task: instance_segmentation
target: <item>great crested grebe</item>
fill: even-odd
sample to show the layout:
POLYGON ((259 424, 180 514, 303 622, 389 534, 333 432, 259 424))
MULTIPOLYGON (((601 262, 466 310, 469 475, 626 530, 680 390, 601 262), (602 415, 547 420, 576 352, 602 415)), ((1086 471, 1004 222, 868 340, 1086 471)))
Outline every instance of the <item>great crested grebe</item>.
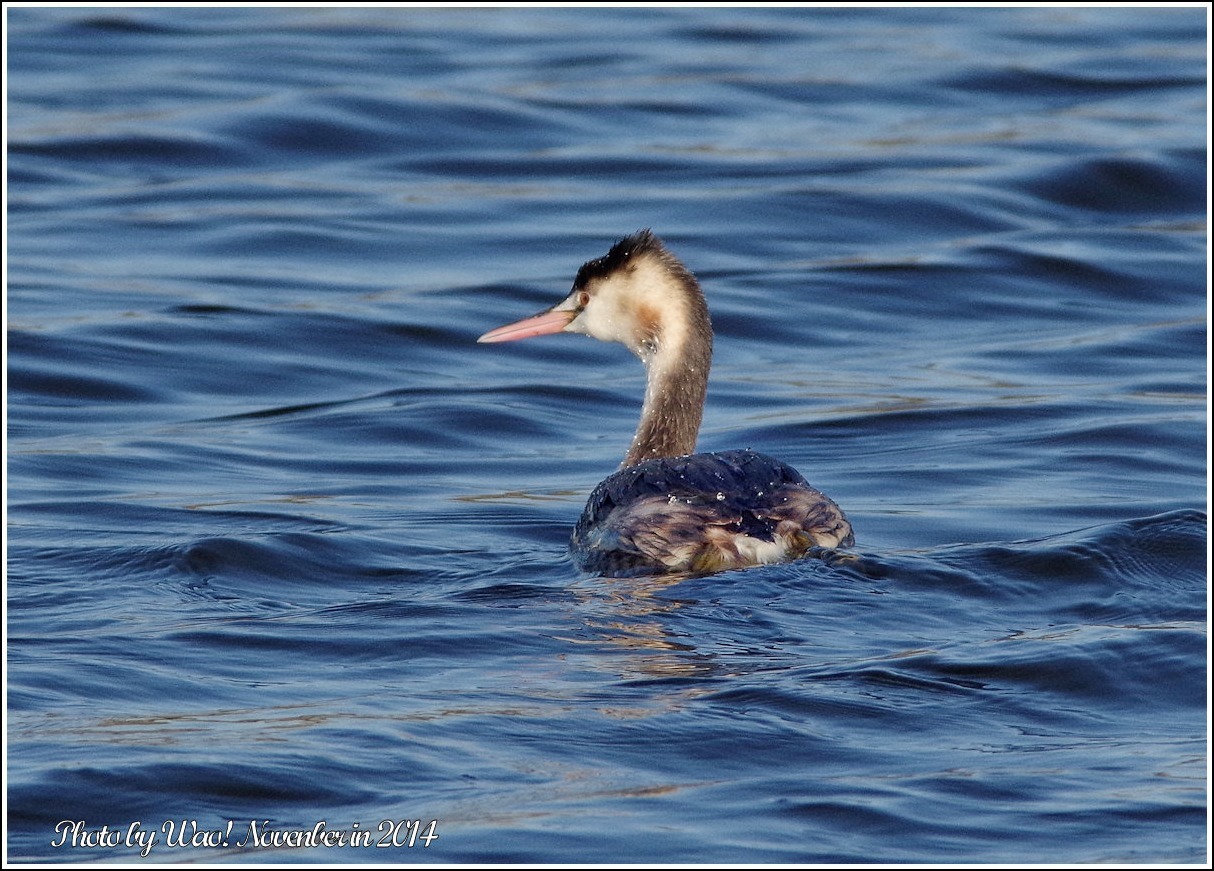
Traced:
POLYGON ((571 292, 562 302, 537 315, 492 330, 477 339, 482 343, 511 341, 560 332, 574 332, 624 344, 640 358, 647 368, 647 386, 639 425, 621 468, 597 486, 572 533, 571 549, 576 562, 585 571, 617 576, 663 573, 704 573, 797 559, 814 549, 853 545, 851 526, 835 502, 808 485, 796 469, 750 449, 693 454, 701 421, 712 354, 712 332, 707 305, 697 280, 649 229, 619 241, 605 256, 586 262, 577 272, 571 292))

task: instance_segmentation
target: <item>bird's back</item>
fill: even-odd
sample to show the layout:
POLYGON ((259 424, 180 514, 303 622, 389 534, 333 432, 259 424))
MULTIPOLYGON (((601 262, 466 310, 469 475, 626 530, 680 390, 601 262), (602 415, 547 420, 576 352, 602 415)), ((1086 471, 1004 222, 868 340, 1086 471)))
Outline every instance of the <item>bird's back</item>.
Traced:
POLYGON ((591 495, 573 534, 571 548, 578 566, 586 571, 615 576, 678 572, 701 573, 797 559, 816 547, 846 546, 854 543, 850 525, 835 502, 810 486, 795 469, 770 457, 746 449, 650 460, 622 469, 603 481, 591 495))

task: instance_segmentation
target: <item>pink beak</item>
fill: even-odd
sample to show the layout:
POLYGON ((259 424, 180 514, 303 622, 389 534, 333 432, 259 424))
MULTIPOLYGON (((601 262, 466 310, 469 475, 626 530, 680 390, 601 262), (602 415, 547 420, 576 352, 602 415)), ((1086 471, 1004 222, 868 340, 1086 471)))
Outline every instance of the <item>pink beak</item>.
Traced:
POLYGON ((488 343, 512 341, 561 332, 579 313, 573 310, 549 310, 538 315, 496 328, 479 337, 477 343, 488 343))

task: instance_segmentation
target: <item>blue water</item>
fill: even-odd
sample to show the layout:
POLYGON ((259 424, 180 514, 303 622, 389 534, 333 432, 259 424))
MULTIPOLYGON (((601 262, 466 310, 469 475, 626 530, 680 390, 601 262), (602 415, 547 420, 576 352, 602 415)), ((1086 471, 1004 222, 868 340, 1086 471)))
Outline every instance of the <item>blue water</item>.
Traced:
POLYGON ((1207 12, 1206 8, 304 9, 8 8, 7 859, 37 862, 149 861, 328 862, 1204 862, 1207 854, 1207 12), (477 335, 558 300, 580 264, 640 227, 652 227, 703 280, 718 336, 701 449, 755 448, 792 464, 847 511, 858 541, 851 554, 676 582, 580 576, 565 549, 586 495, 622 458, 638 414, 644 372, 624 349, 572 336, 478 347, 477 335), (341 841, 307 845, 318 823, 341 841))

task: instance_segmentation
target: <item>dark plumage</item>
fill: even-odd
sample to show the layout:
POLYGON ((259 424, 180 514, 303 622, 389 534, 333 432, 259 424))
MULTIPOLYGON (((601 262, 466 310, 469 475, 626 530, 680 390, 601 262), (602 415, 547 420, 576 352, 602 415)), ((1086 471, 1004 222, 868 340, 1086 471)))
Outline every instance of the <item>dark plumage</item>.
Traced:
POLYGON ((754 551, 768 552, 772 557, 761 562, 779 562, 799 558, 821 542, 848 547, 854 542, 848 522, 833 501, 811 487, 795 469, 768 456, 746 449, 650 460, 619 470, 595 487, 574 530, 571 543, 575 560, 584 571, 616 576, 671 571, 702 573, 755 564, 754 551))

